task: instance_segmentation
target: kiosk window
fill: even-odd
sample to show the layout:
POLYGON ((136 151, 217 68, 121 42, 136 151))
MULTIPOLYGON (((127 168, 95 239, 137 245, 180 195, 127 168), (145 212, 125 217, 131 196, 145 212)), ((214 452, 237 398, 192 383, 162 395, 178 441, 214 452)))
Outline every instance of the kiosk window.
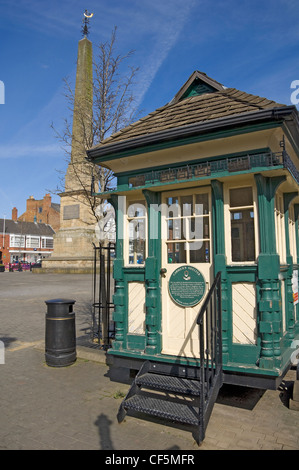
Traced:
POLYGON ((146 249, 146 209, 144 201, 133 201, 129 203, 127 213, 128 229, 129 251, 128 255, 129 259, 128 260, 129 264, 138 265, 143 265, 145 261, 146 249))
POLYGON ((167 262, 171 264, 178 263, 210 263, 210 227, 209 204, 209 197, 208 193, 201 193, 170 197, 166 199, 168 210, 166 219, 167 227, 167 262))
POLYGON ((255 261, 255 245, 254 222, 254 210, 252 188, 250 187, 240 188, 230 189, 229 193, 230 195, 230 211, 231 233, 231 257, 233 262, 255 261))

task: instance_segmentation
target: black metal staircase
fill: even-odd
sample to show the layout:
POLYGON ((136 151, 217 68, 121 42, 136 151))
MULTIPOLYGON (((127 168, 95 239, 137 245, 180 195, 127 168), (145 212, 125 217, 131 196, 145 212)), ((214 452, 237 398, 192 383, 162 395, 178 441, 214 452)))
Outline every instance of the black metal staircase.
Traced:
POLYGON ((194 427, 193 435, 198 445, 204 440, 206 428, 219 391, 223 383, 222 364, 221 317, 221 275, 218 273, 202 307, 198 315, 197 322, 199 326, 200 356, 199 367, 185 366, 181 364, 156 361, 146 361, 141 367, 127 395, 121 404, 118 414, 118 422, 122 421, 127 413, 135 415, 139 413, 157 417, 169 421, 190 425, 194 427))

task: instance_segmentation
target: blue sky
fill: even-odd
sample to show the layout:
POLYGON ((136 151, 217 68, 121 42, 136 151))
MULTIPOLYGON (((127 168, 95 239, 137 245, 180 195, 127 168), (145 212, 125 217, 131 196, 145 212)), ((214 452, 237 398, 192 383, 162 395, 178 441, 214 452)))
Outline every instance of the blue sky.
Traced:
MULTIPOLYGON (((119 53, 136 50, 129 64, 140 67, 134 93, 143 116, 169 102, 194 70, 200 70, 228 87, 232 87, 272 99, 280 103, 291 104, 291 82, 299 79, 299 0, 99 0, 0 0, 0 32, 1 36, 0 57, 0 80, 5 84, 5 103, 0 105, 0 164, 1 172, 0 195, 0 217, 11 218, 11 208, 17 206, 19 215, 26 210, 26 200, 31 194, 37 199, 42 199, 45 193, 55 189, 60 180, 57 170, 66 170, 65 155, 50 126, 52 122, 58 130, 62 127, 64 117, 70 117, 63 94, 63 77, 69 77, 74 83, 78 42, 81 38, 82 17, 85 8, 94 13, 89 39, 95 44, 109 40, 113 27, 117 26, 117 48, 119 53)), ((53 196, 53 202, 59 202, 59 197, 53 196)))

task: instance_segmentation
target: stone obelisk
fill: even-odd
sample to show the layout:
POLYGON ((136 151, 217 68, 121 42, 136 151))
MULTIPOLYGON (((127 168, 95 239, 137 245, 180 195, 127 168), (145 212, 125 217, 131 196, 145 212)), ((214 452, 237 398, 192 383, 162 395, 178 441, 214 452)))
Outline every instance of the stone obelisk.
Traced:
POLYGON ((86 160, 86 148, 91 146, 92 126, 92 104, 93 100, 92 87, 92 44, 87 37, 87 28, 85 23, 85 35, 79 42, 77 64, 75 94, 74 100, 71 156, 65 178, 65 190, 60 195, 60 228, 54 237, 54 250, 51 257, 43 261, 42 268, 48 271, 63 272, 91 272, 93 264, 93 242, 95 242, 95 230, 96 220, 93 214, 88 200, 90 196, 92 179, 92 167, 86 160))

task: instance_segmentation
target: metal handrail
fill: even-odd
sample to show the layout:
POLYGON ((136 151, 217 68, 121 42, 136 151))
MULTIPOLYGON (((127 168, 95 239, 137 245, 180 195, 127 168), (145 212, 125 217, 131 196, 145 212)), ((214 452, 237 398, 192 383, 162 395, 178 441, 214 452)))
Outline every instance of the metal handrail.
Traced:
POLYGON ((200 439, 203 440, 206 427, 220 388, 223 384, 222 361, 222 350, 221 301, 221 272, 218 272, 197 317, 197 323, 199 326, 199 339, 200 371, 201 392, 200 397, 200 404, 201 416, 199 426, 200 439))
POLYGON ((205 300, 201 308, 197 317, 197 324, 199 325, 202 318, 207 308, 208 304, 210 301, 212 295, 217 284, 221 278, 221 272, 219 271, 216 276, 211 287, 205 300))

